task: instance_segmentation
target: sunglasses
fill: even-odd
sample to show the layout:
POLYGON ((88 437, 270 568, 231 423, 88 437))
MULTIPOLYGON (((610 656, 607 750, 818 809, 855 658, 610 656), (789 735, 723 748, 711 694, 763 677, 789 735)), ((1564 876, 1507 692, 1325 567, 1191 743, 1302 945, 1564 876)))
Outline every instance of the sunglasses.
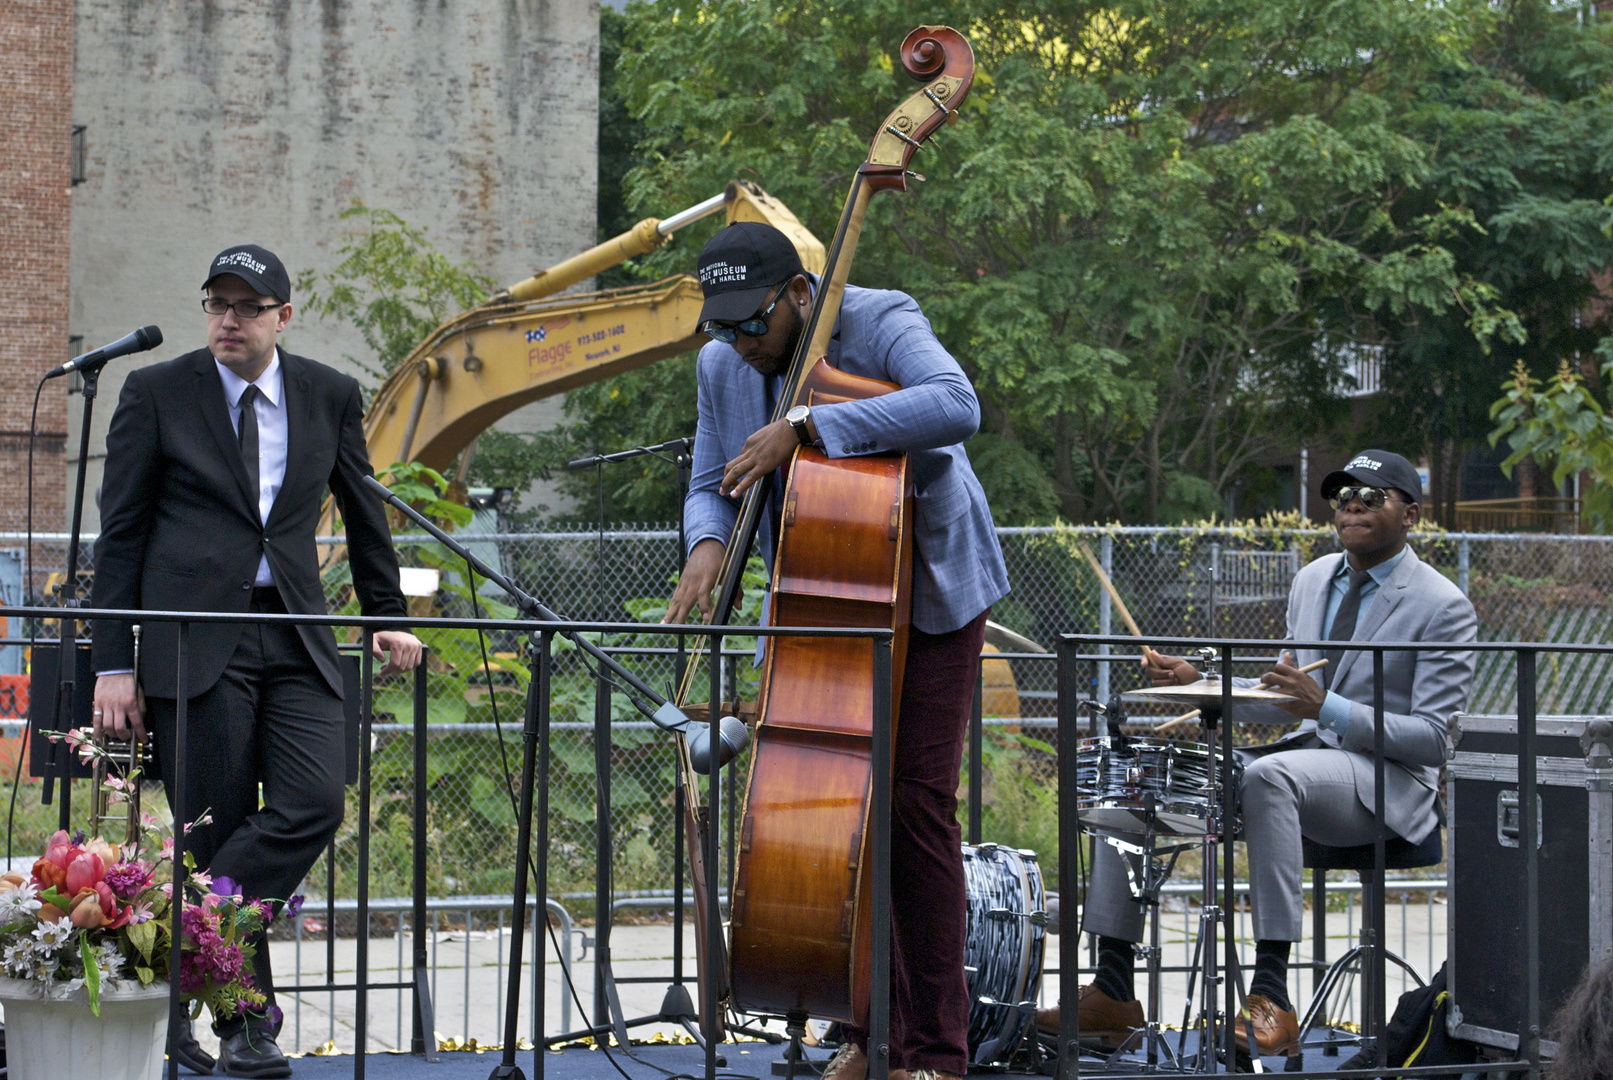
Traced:
POLYGON ((1353 500, 1358 499, 1367 510, 1374 511, 1382 508, 1388 502, 1388 490, 1366 486, 1352 486, 1338 489, 1328 501, 1333 510, 1341 510, 1353 500))
POLYGON ((768 319, 785 291, 781 288, 767 308, 751 318, 729 326, 720 326, 709 320, 699 330, 720 343, 733 344, 741 333, 754 338, 762 337, 768 331, 768 319))

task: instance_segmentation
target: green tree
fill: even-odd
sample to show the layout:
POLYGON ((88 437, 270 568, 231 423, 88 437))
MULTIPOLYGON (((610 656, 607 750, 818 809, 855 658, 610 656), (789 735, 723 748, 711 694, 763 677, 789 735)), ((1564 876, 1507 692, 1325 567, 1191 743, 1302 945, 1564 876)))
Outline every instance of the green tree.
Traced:
MULTIPOLYGON (((955 1, 926 9, 925 19, 968 28, 980 69, 962 122, 920 153, 914 166, 930 178, 908 195, 877 199, 852 274, 854 282, 912 292, 981 392, 986 437, 973 448, 1001 519, 1164 520, 1203 516, 1257 453, 1338 413, 1337 389, 1348 359, 1383 339, 1383 322, 1446 317, 1473 338, 1512 328, 1493 286, 1456 266, 1444 242, 1481 227, 1460 203, 1397 215, 1400 200, 1430 175, 1430 148, 1402 131, 1383 69, 1425 71, 1461 51, 1463 14, 1449 6, 1189 0, 991 5, 955 1)), ((915 21, 911 6, 890 0, 660 1, 630 5, 617 79, 644 131, 626 188, 631 207, 686 205, 735 176, 756 178, 822 236, 830 234, 851 175, 879 119, 910 87, 891 54, 915 21)), ((642 261, 647 274, 683 268, 715 224, 642 261)), ((596 435, 594 400, 577 402, 579 423, 596 435)), ((618 392, 641 401, 637 383, 618 392)))
MULTIPOLYGON (((1535 376, 1547 376, 1566 358, 1573 370, 1597 375, 1591 353, 1610 331, 1597 277, 1613 262, 1613 244, 1606 232, 1613 154, 1613 118, 1608 91, 1613 82, 1613 27, 1579 7, 1527 0, 1497 5, 1464 4, 1451 8, 1462 47, 1435 54, 1423 68, 1389 71, 1384 96, 1395 104, 1398 128, 1427 148, 1428 173, 1398 200, 1394 212, 1401 221, 1448 206, 1463 206, 1480 227, 1456 230, 1439 240, 1455 273, 1481 284, 1499 305, 1516 314, 1516 325, 1490 339, 1469 332, 1468 313, 1459 307, 1410 311, 1382 322, 1386 409, 1377 432, 1382 442, 1413 455, 1427 453, 1432 465, 1432 502, 1449 515, 1459 494, 1455 476, 1464 451, 1489 437, 1495 390, 1520 361, 1535 376)), ((1572 382, 1547 388, 1548 413, 1577 394, 1572 382)), ((1507 431, 1516 450, 1528 444, 1527 428, 1507 431)))
POLYGON ((298 275, 295 288, 306 297, 304 308, 318 318, 345 321, 357 327, 373 354, 373 363, 353 357, 345 358, 382 381, 439 325, 451 315, 485 301, 495 283, 464 264, 456 264, 436 249, 420 228, 411 225, 392 211, 356 203, 340 214, 342 220, 354 222, 356 227, 343 235, 338 251, 343 257, 333 270, 320 274, 310 270, 298 275))

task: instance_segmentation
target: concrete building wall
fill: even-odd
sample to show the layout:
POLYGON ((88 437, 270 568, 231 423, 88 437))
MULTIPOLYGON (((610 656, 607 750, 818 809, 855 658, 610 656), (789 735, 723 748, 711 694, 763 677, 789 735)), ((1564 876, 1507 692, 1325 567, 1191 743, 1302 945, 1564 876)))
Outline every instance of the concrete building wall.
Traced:
MULTIPOLYGON (((73 89, 73 0, 8 0, 0 6, 0 161, 0 375, 0 530, 21 529, 25 520, 29 420, 35 386, 45 371, 69 358, 68 290, 69 286, 71 139, 73 89)), ((35 518, 44 528, 61 528, 63 449, 67 417, 62 391, 66 380, 57 380, 43 394, 36 430, 44 433, 35 446, 35 518)))
MULTIPOLYGON (((258 242, 280 255, 291 274, 334 267, 347 223, 338 217, 355 200, 394 211, 426 233, 441 251, 504 284, 594 243, 597 144, 598 0, 508 0, 459 4, 440 0, 144 0, 77 0, 74 120, 86 126, 87 180, 74 191, 71 330, 92 347, 148 322, 160 324, 167 341, 156 353, 112 363, 94 410, 94 453, 99 453, 123 376, 134 364, 166 359, 206 344, 199 288, 212 255, 231 243, 258 242)), ((357 331, 296 313, 282 346, 362 375, 343 355, 372 361, 357 331)), ((536 430, 558 420, 558 399, 529 407, 500 426, 513 430, 536 430)), ((91 493, 98 485, 99 459, 92 456, 91 493)))

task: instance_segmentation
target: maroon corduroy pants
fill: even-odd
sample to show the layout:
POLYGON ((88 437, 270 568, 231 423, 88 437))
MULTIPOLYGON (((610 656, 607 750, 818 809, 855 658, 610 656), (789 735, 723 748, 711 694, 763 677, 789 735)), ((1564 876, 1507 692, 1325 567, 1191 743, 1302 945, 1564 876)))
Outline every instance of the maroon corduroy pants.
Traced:
MULTIPOLYGON (((938 636, 910 631, 894 753, 891 890, 892 948, 889 1068, 934 1070, 961 1076, 966 1072, 969 1008, 964 969, 966 902, 960 827, 957 820, 957 789, 988 611, 961 628, 938 636)), ((867 1051, 867 1031, 848 1027, 847 1036, 867 1051)))

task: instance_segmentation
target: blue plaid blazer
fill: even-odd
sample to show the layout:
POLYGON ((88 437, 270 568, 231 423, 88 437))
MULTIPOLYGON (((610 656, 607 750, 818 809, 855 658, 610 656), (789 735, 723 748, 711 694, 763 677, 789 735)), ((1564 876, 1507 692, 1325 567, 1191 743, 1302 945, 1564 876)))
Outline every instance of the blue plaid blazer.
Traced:
MULTIPOLYGON (((973 387, 953 357, 942 346, 915 301, 903 292, 847 287, 828 354, 829 363, 846 373, 898 383, 903 389, 877 398, 813 407, 821 447, 832 459, 901 449, 908 453, 916 490, 912 619, 918 630, 935 635, 960 628, 1009 592, 1006 570, 984 493, 961 444, 979 428, 979 408, 973 387)), ((709 342, 697 360, 698 414, 692 483, 684 508, 688 547, 710 536, 727 543, 740 503, 717 492, 727 462, 738 455, 747 437, 770 421, 770 403, 781 390, 782 378, 768 379, 751 369, 728 344, 709 342)), ((775 547, 770 515, 763 514, 760 543, 770 569, 775 547)))

